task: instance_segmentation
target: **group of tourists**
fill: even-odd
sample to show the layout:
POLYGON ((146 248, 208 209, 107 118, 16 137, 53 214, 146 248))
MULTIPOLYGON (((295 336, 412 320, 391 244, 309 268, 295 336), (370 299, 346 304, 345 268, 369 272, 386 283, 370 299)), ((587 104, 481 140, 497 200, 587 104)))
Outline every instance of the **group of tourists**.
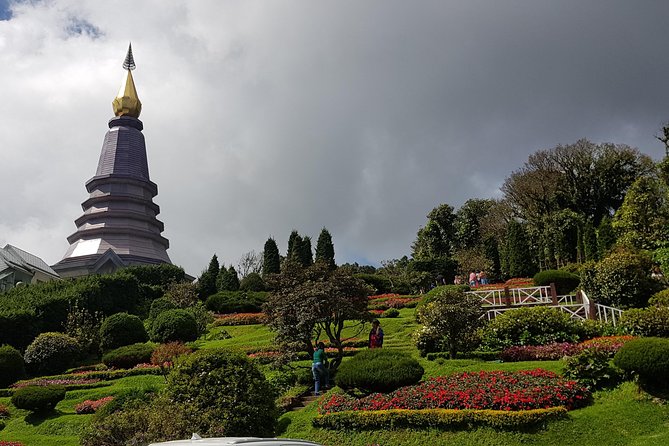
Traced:
MULTIPOLYGON (((312 373, 315 385, 314 395, 320 395, 321 387, 329 388, 329 370, 325 346, 323 342, 318 342, 317 347, 313 354, 312 369, 312 373)), ((372 323, 372 327, 369 334, 368 345, 369 349, 383 348, 384 333, 379 321, 376 318, 372 323)))
MULTIPOLYGON (((481 285, 485 285, 489 284, 489 280, 487 275, 484 270, 475 271, 471 270, 468 276, 468 282, 469 286, 474 287, 481 285)), ((457 285, 463 284, 463 277, 459 275, 456 275, 453 282, 456 286, 457 285)))

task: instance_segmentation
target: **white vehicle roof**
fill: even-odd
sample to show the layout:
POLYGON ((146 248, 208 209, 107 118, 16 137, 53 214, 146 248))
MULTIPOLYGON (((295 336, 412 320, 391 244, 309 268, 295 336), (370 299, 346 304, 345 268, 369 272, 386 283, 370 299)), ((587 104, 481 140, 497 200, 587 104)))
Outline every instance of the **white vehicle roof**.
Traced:
POLYGON ((201 438, 195 434, 191 440, 179 440, 157 443, 153 443, 148 446, 160 446, 164 445, 181 446, 217 446, 234 445, 257 446, 323 446, 313 442, 302 440, 274 438, 242 437, 229 437, 207 438, 201 438))

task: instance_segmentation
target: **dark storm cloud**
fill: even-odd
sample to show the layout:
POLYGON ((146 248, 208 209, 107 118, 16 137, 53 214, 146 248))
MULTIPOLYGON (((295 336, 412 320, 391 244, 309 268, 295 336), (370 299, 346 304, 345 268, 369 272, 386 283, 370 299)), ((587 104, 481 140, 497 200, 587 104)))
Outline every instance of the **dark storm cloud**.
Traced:
POLYGON ((62 254, 85 195, 82 183, 92 175, 109 111, 105 109, 120 80, 119 66, 126 42, 132 37, 138 66, 135 77, 144 106, 143 116, 152 177, 159 185, 162 214, 173 260, 197 274, 215 250, 228 265, 249 249, 260 250, 267 236, 274 235, 282 251, 292 228, 315 238, 323 225, 333 233, 338 262, 366 259, 374 262, 410 253, 410 244, 429 209, 443 202, 458 206, 468 198, 499 196, 498 185, 534 151, 584 138, 630 144, 658 159, 663 152, 653 136, 669 117, 669 94, 662 79, 669 70, 663 39, 669 4, 658 2, 590 1, 433 1, 386 1, 185 3, 161 9, 150 2, 122 4, 133 11, 122 30, 108 8, 63 1, 59 9, 48 5, 27 6, 0 29, 0 57, 4 63, 28 57, 24 80, 4 74, 3 85, 29 92, 16 100, 22 112, 13 118, 0 110, 0 119, 14 123, 3 139, 16 150, 38 159, 50 140, 62 148, 61 156, 48 155, 60 169, 41 169, 23 158, 13 164, 40 173, 37 185, 59 184, 58 200, 46 201, 32 182, 13 174, 0 180, 3 189, 14 183, 26 191, 12 203, 18 211, 0 217, 0 240, 25 245, 55 263, 62 254), (64 43, 61 30, 67 28, 67 14, 78 17, 102 36, 94 40, 85 33, 64 43), (72 120, 54 115, 64 103, 88 115, 78 115, 77 130, 62 131, 72 120), (10 24, 33 19, 54 29, 42 35, 10 24), (67 85, 67 95, 54 82, 74 72, 87 83, 84 95, 77 81, 67 85), (78 69, 65 73, 53 51, 77 61, 78 69), (49 239, 33 235, 50 220, 49 239), (27 135, 26 126, 42 129, 27 135), (55 84, 62 94, 50 93, 55 84))

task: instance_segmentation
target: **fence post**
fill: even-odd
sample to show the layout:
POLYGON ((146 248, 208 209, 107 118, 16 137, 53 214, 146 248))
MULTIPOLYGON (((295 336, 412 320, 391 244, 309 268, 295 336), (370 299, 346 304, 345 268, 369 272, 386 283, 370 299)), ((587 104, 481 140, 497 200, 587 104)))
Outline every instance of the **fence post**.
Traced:
POLYGON ((509 288, 510 287, 506 286, 504 288, 504 299, 506 306, 511 306, 511 300, 510 295, 509 288))
POLYGON ((558 299, 558 297, 555 283, 551 282, 553 283, 550 283, 550 292, 552 300, 552 304, 557 306, 559 304, 558 299))

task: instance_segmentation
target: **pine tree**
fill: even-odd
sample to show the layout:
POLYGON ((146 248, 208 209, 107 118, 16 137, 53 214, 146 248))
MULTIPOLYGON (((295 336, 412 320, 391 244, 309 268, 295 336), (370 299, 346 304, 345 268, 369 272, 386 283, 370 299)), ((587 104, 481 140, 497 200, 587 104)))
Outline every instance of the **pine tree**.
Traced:
POLYGON ((300 263, 300 246, 302 242, 302 238, 296 230, 293 230, 290 235, 288 241, 288 247, 286 256, 287 260, 292 261, 296 261, 294 262, 300 263))
POLYGON ((311 266, 313 263, 313 258, 311 240, 310 236, 304 236, 301 241, 299 247, 299 259, 302 266, 307 267, 311 266))
POLYGON ((529 246, 527 240, 527 235, 522 224, 512 220, 507 227, 507 249, 509 274, 513 277, 531 277, 536 273, 536 268, 530 254, 529 246))
POLYGON ((224 264, 221 268, 217 278, 217 285, 219 291, 235 291, 239 290, 239 279, 236 271, 233 266, 226 268, 224 264))
POLYGON ((198 280, 198 296, 203 300, 217 292, 217 278, 219 271, 219 262, 216 254, 214 254, 208 266, 207 270, 203 271, 198 280))
POLYGON ((501 268, 500 255, 497 240, 493 237, 487 237, 484 241, 484 249, 486 258, 490 261, 491 265, 491 269, 489 272, 489 278, 493 283, 501 278, 501 268))
POLYGON ((275 240, 270 237, 266 242, 264 246, 263 257, 263 262, 262 273, 263 277, 267 277, 267 275, 272 274, 276 274, 280 273, 280 256, 279 252, 278 247, 275 240))
POLYGON ((328 230, 324 227, 322 229, 317 241, 315 259, 318 263, 320 261, 326 263, 331 269, 336 267, 334 256, 334 248, 331 235, 328 230))

